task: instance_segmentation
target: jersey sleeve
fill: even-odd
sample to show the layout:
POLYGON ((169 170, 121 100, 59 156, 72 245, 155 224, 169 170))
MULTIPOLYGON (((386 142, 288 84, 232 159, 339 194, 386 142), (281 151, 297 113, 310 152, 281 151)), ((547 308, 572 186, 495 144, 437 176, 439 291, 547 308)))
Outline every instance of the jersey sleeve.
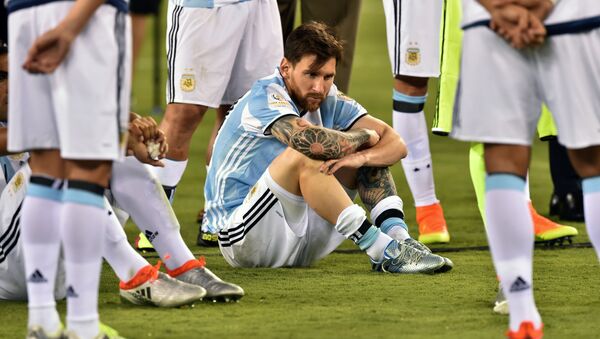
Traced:
POLYGON ((366 109, 357 102, 340 91, 336 91, 333 95, 335 96, 334 103, 335 101, 334 110, 334 129, 344 131, 349 130, 354 124, 357 121, 362 117, 368 114, 366 109))
POLYGON ((290 115, 295 116, 299 116, 298 110, 285 90, 279 84, 271 84, 252 97, 248 106, 243 114, 243 125, 245 130, 254 132, 261 135, 268 136, 271 134, 270 129, 274 123, 282 117, 290 115))

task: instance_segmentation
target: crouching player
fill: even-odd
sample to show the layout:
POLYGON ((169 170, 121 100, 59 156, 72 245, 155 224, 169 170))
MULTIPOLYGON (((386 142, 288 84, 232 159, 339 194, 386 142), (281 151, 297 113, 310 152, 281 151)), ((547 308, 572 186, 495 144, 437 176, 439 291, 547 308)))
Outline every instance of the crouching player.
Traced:
POLYGON ((322 24, 308 22, 291 33, 286 42, 283 59, 274 74, 255 82, 251 90, 240 99, 228 116, 216 140, 205 188, 206 204, 206 222, 218 227, 220 249, 228 262, 234 267, 262 267, 307 266, 330 253, 347 237, 368 254, 374 270, 394 273, 436 273, 452 269, 451 261, 431 253, 425 246, 410 237, 404 220, 402 201, 397 195, 389 167, 406 155, 406 148, 401 138, 390 126, 368 115, 363 107, 337 90, 333 82, 342 47, 329 28, 322 24), (370 214, 374 225, 367 220, 365 211, 351 200, 357 191, 370 214))

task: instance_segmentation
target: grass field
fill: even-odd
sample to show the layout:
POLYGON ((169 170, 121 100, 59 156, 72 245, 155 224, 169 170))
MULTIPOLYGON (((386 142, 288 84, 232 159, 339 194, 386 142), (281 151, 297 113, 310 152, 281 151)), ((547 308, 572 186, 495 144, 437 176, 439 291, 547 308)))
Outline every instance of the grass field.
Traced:
MULTIPOLYGON (((196 228, 195 219, 198 208, 202 206, 202 190, 205 173, 202 159, 215 112, 210 112, 196 134, 188 169, 178 189, 174 207, 181 223, 183 236, 194 252, 206 256, 209 267, 223 278, 242 285, 248 294, 237 304, 197 304, 194 308, 164 309, 137 307, 121 303, 118 294, 118 281, 108 266, 104 266, 100 295, 100 312, 102 321, 114 327, 124 336, 130 338, 430 338, 500 338, 506 329, 508 319, 491 312, 497 284, 488 250, 472 250, 446 253, 457 265, 451 273, 435 276, 411 275, 394 276, 372 273, 366 255, 356 252, 352 244, 344 243, 341 249, 310 268, 296 269, 232 269, 225 263, 217 249, 206 250, 195 245, 196 228)), ((589 248, 536 249, 534 282, 537 302, 545 323, 547 338, 596 338, 600 336, 598 317, 600 310, 600 271, 593 250, 589 248)), ((442 137, 432 136, 431 141, 438 198, 443 202, 452 238, 450 245, 434 246, 437 250, 486 245, 485 233, 477 209, 468 171, 468 145, 442 137)), ((352 82, 349 94, 361 103, 374 115, 391 123, 391 79, 387 56, 382 6, 380 1, 366 0, 363 4, 352 82)), ((547 161, 547 146, 539 142, 535 144, 530 178, 532 199, 540 212, 545 213, 552 188, 547 161)), ((134 110, 145 115, 152 109, 150 44, 146 44, 144 56, 138 64, 134 89, 135 101, 134 110)), ((26 303, 2 302, 0 306, 1 337, 12 338, 23 337, 26 326, 26 303)), ((410 225, 415 225, 411 196, 403 177, 401 165, 393 168, 400 195, 405 200, 407 220, 410 225)), ((574 241, 580 243, 589 241, 583 224, 574 224, 581 233, 574 241)), ((62 315, 65 310, 65 301, 58 303, 62 315)), ((132 240, 136 230, 129 226, 128 231, 132 240)))

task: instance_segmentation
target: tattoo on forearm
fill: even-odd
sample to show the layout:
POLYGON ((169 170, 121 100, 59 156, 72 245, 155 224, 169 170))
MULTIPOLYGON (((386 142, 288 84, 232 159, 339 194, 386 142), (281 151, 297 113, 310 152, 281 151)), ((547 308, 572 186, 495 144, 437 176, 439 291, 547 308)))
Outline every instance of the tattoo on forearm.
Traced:
POLYGON ((361 200, 369 212, 382 200, 387 197, 397 195, 395 184, 389 168, 387 167, 363 167, 358 170, 357 175, 358 192, 361 200))
POLYGON ((360 129, 347 132, 341 132, 317 126, 311 126, 300 128, 293 124, 290 119, 283 118, 275 123, 271 129, 273 135, 293 148, 312 159, 321 160, 337 159, 354 152, 359 147, 369 140, 369 134, 365 131, 360 129))

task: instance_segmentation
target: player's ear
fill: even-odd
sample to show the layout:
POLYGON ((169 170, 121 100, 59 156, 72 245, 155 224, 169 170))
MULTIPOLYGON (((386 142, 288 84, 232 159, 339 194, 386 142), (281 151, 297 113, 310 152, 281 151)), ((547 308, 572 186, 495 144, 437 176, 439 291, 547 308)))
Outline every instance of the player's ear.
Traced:
POLYGON ((289 61, 289 60, 284 57, 281 61, 280 66, 280 70, 283 77, 287 79, 289 76, 291 69, 291 65, 289 61))

